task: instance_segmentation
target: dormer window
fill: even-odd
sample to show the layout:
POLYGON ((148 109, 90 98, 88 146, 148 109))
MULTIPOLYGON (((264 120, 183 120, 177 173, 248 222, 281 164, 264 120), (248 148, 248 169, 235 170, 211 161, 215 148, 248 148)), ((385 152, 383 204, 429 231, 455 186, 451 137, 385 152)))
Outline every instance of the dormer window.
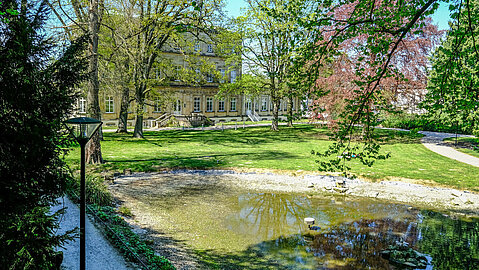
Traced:
POLYGON ((199 42, 196 42, 194 46, 194 51, 197 52, 200 50, 200 46, 199 42))
POLYGON ((208 44, 207 47, 207 52, 209 53, 213 53, 213 48, 212 44, 208 44))
POLYGON ((209 73, 207 75, 207 82, 211 83, 212 81, 213 83, 213 74, 209 73))

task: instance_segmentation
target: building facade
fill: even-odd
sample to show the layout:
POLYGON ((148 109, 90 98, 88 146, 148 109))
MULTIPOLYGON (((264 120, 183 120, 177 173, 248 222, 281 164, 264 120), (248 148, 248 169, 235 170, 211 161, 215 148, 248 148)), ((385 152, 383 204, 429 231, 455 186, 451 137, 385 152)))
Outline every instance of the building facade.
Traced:
MULTIPOLYGON (((210 69, 201 70, 201 63, 196 70, 191 66, 191 61, 186 60, 181 50, 174 45, 167 45, 160 56, 162 64, 154 67, 153 77, 166 83, 152 89, 155 95, 150 95, 144 108, 144 127, 158 127, 160 119, 167 113, 178 117, 192 115, 203 115, 215 123, 233 121, 272 120, 272 104, 271 99, 267 94, 253 97, 240 94, 233 94, 218 98, 219 87, 220 83, 231 83, 239 79, 242 73, 241 69, 233 69, 227 66, 224 59, 215 54, 215 47, 212 43, 196 42, 193 48, 195 55, 205 63, 203 66, 208 65, 210 69)), ((102 120, 105 126, 117 126, 119 117, 121 97, 118 90, 118 94, 112 94, 105 91, 100 91, 100 108, 102 112, 102 120)), ((85 115, 87 106, 85 97, 80 97, 77 103, 76 115, 80 116, 85 115)), ((128 117, 128 124, 133 126, 135 117, 134 113, 135 103, 131 101, 128 117)), ((279 113, 281 118, 285 120, 287 111, 287 101, 282 99, 279 113)), ((297 98, 293 103, 293 108, 296 112, 300 108, 297 98)))

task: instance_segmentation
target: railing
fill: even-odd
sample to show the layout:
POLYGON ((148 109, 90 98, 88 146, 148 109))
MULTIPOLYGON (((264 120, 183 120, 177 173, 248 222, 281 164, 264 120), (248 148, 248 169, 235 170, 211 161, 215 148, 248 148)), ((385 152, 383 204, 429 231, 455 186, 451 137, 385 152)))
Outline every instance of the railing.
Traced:
POLYGON ((252 122, 256 122, 260 121, 259 118, 259 116, 256 111, 247 110, 246 113, 249 118, 252 122))
POLYGON ((161 116, 154 120, 156 124, 156 128, 162 127, 166 125, 169 121, 173 115, 170 113, 163 113, 161 116))

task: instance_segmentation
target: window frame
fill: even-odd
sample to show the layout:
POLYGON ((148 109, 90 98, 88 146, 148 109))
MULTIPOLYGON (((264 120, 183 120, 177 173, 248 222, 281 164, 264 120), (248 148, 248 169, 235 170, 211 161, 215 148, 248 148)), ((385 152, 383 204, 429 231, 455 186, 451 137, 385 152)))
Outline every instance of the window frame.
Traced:
POLYGON ((78 100, 78 113, 81 113, 82 114, 86 113, 86 99, 84 97, 80 97, 78 100))
POLYGON ((194 97, 193 102, 193 112, 201 112, 201 97, 194 97))
POLYGON ((105 113, 115 113, 115 107, 114 100, 113 96, 107 96, 105 99, 105 113), (111 108, 111 112, 110 110, 111 108))
POLYGON ((237 110, 237 99, 236 97, 232 97, 230 100, 230 111, 232 112, 236 112, 237 110), (234 103, 234 107, 233 105, 234 103))
POLYGON ((213 112, 214 110, 214 102, 213 97, 207 97, 206 100, 206 112, 213 112))
POLYGON ((224 112, 225 110, 225 100, 224 98, 219 100, 218 101, 218 112, 224 112))
POLYGON ((235 82, 237 77, 236 70, 231 70, 230 75, 230 83, 234 83, 235 82))
POLYGON ((156 98, 158 99, 155 99, 154 108, 153 113, 159 113, 161 112, 160 99, 156 98))

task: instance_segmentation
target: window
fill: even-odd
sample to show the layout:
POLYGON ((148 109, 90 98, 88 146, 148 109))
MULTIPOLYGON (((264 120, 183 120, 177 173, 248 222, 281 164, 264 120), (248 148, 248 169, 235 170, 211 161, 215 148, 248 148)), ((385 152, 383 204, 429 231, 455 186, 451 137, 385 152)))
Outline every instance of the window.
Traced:
POLYGON ((235 82, 236 78, 236 70, 232 70, 230 74, 230 82, 233 83, 235 82))
POLYGON ((160 99, 156 99, 154 105, 154 112, 161 112, 161 108, 160 99))
POLYGON ((282 100, 280 100, 280 102, 279 106, 278 111, 281 111, 283 107, 284 101, 282 100))
POLYGON ((246 110, 250 110, 251 112, 252 108, 252 101, 249 97, 246 101, 246 110))
POLYGON ((200 46, 199 42, 196 42, 194 46, 194 51, 196 52, 200 51, 200 46))
POLYGON ((79 110, 79 113, 86 113, 86 99, 82 97, 81 97, 78 102, 79 102, 78 106, 79 110))
POLYGON ((210 73, 208 73, 207 76, 207 82, 213 82, 213 75, 210 73))
POLYGON ((225 69, 220 69, 221 76, 220 81, 220 83, 224 83, 225 82, 224 77, 225 79, 225 69))
POLYGON ((208 112, 212 112, 213 110, 213 99, 212 97, 208 97, 206 101, 206 111, 208 112))
POLYGON ((225 101, 224 99, 220 99, 218 102, 218 111, 222 112, 225 111, 225 101))
POLYGON ((200 69, 195 69, 196 74, 195 81, 198 82, 199 82, 201 78, 201 74, 200 69))
POLYGON ((207 47, 207 52, 209 53, 213 53, 213 48, 212 44, 208 44, 207 47))
POLYGON ((200 112, 201 110, 201 98, 199 97, 195 97, 194 100, 194 112, 200 112))
POLYGON ((262 97, 262 102, 261 111, 267 111, 267 99, 266 97, 262 97))
POLYGON ((174 75, 175 81, 180 81, 181 67, 182 66, 176 66, 175 69, 175 77, 174 75))
POLYGON ((284 111, 287 111, 288 109, 288 102, 286 101, 284 101, 283 105, 284 103, 284 111))
POLYGON ((105 101, 105 112, 108 113, 114 113, 114 101, 112 96, 108 96, 105 101))
POLYGON ((290 101, 292 102, 292 109, 294 112, 295 108, 295 105, 294 100, 290 101))
POLYGON ((175 111, 179 113, 181 112, 181 100, 178 99, 174 105, 175 105, 175 111))
POLYGON ((230 101, 230 111, 236 111, 236 101, 237 103, 236 97, 232 97, 230 101))

